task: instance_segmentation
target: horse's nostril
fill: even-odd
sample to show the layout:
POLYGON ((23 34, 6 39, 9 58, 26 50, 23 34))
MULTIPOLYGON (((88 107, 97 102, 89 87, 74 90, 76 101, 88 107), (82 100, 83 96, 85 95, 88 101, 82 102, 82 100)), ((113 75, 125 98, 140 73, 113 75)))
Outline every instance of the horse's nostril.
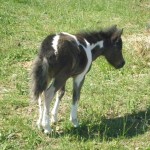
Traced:
POLYGON ((125 64, 125 61, 122 62, 122 68, 125 64))

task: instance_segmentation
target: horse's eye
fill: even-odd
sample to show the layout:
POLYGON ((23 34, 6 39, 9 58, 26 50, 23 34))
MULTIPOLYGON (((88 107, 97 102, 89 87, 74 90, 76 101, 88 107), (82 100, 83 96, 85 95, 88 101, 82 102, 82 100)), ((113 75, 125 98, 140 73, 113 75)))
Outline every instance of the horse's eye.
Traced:
POLYGON ((114 44, 114 45, 116 48, 119 44, 119 40, 117 40, 114 44))
POLYGON ((115 42, 114 45, 116 48, 118 43, 116 42, 115 42))

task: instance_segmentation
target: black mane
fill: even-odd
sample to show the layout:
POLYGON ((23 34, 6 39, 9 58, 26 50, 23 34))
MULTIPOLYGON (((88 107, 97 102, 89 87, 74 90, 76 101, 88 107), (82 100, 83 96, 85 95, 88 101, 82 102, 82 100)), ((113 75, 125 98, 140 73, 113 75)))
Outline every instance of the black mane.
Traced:
POLYGON ((93 31, 85 32, 77 33, 76 36, 79 37, 85 38, 89 43, 95 43, 99 40, 107 39, 111 37, 113 33, 117 30, 116 25, 113 26, 109 28, 104 29, 97 31, 93 31))

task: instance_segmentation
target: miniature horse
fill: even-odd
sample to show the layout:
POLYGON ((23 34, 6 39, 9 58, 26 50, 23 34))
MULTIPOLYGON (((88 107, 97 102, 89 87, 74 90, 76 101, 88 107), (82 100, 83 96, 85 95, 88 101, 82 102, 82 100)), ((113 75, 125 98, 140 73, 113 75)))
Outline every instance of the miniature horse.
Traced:
POLYGON ((65 85, 68 78, 73 77, 73 99, 71 111, 70 115, 70 119, 75 127, 78 127, 77 110, 78 103, 80 96, 80 92, 86 75, 90 69, 92 63, 96 58, 100 56, 104 56, 109 63, 117 69, 123 67, 125 63, 124 59, 122 55, 122 41, 121 37, 123 30, 121 29, 117 29, 117 26, 113 26, 104 30, 87 33, 80 33, 73 35, 68 33, 62 32, 58 34, 53 34, 46 37, 42 43, 38 56, 35 61, 33 66, 32 73, 32 91, 34 100, 38 100, 39 106, 39 118, 37 122, 39 128, 42 127, 45 133, 51 133, 49 109, 50 111, 50 104, 56 93, 56 101, 52 110, 51 122, 53 123, 57 122, 57 116, 59 104, 65 92, 65 85), (44 102, 42 106, 41 95, 44 94, 44 102))

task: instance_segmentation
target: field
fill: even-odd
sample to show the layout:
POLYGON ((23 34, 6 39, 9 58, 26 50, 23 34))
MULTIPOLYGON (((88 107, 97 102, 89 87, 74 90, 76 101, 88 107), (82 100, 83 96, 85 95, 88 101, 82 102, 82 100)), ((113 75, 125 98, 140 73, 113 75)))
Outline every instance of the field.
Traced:
POLYGON ((1 0, 0 5, 0 150, 17 150, 21 149, 26 150, 77 150, 107 150, 111 149, 126 150, 150 150, 150 0, 71 0, 37 0, 33 1, 29 0, 1 0), (86 31, 95 30, 115 24, 124 29, 123 38, 123 52, 126 62, 124 69, 116 70, 108 64, 104 58, 100 57, 94 62, 91 69, 86 78, 82 91, 78 113, 80 124, 79 128, 74 129, 69 119, 72 95, 72 79, 67 80, 67 88, 59 110, 59 120, 58 124, 52 126, 54 131, 50 136, 45 135, 36 128, 36 122, 38 115, 38 108, 37 104, 31 103, 29 95, 29 74, 32 62, 36 55, 41 42, 48 34, 63 31, 71 33, 75 33, 81 31, 86 31))

